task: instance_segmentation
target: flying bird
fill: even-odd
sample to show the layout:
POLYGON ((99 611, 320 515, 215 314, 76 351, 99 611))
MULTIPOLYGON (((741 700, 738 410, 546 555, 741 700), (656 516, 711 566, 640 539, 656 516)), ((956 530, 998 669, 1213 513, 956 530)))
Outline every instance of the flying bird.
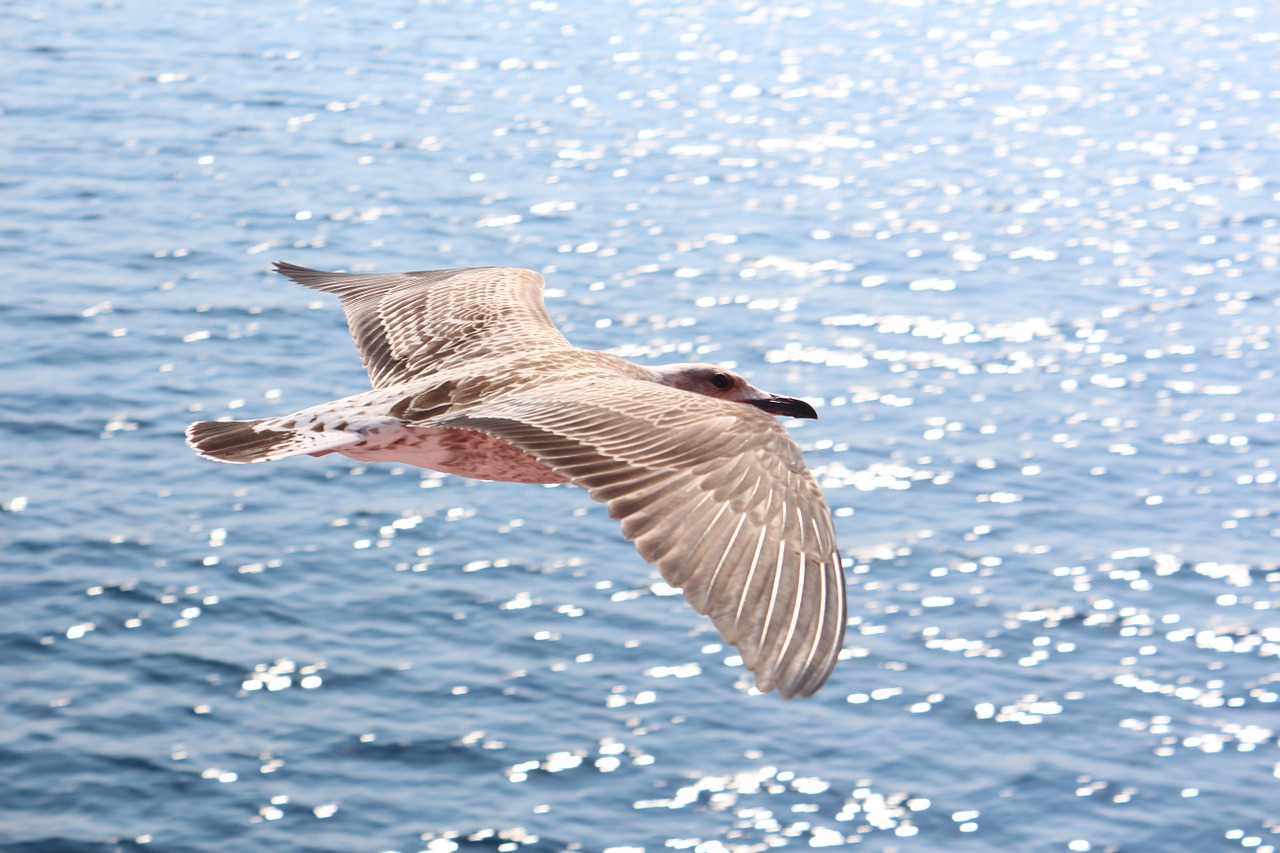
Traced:
POLYGON ((775 690, 784 698, 812 695, 827 680, 841 651, 846 622, 845 582, 830 511, 797 446, 774 416, 817 418, 814 408, 802 400, 765 393, 730 370, 703 362, 647 367, 607 353, 574 348, 557 329, 544 309, 542 276, 528 269, 489 267, 379 274, 326 273, 281 262, 274 269, 301 285, 338 296, 373 389, 278 417, 195 422, 186 431, 187 444, 204 458, 231 463, 255 463, 295 456, 337 453, 366 462, 391 461, 475 479, 537 484, 572 483, 604 503, 641 555, 737 648, 761 693, 775 690))

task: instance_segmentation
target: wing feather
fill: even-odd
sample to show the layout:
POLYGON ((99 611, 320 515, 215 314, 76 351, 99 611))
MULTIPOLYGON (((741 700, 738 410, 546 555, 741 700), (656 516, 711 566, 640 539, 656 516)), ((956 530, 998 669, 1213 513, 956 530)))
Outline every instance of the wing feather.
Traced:
POLYGON ((527 269, 494 267, 452 269, 389 274, 353 274, 318 271, 278 261, 274 269, 301 285, 340 296, 351 334, 374 387, 387 387, 462 363, 480 354, 489 357, 572 348, 549 318, 544 305, 542 275, 527 269))
POLYGON ((680 588, 695 610, 708 615, 726 642, 737 646, 760 691, 775 689, 785 698, 811 695, 828 679, 842 645, 845 626, 845 584, 829 510, 795 443, 775 419, 748 406, 712 399, 637 380, 612 379, 608 382, 550 383, 437 420, 432 424, 483 430, 515 445, 603 502, 645 559, 656 564, 667 582, 680 588))

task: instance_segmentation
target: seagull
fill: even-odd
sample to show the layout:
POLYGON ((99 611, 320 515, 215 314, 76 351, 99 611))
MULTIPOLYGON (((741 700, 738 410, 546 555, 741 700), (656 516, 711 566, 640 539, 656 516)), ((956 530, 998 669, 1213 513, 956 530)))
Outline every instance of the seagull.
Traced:
POLYGON ((278 261, 274 269, 301 285, 338 296, 373 389, 278 417, 196 422, 186 430, 186 442, 200 457, 230 463, 254 463, 304 455, 340 454, 365 462, 396 462, 475 479, 536 484, 571 483, 603 503, 642 557, 735 647, 761 694, 775 690, 783 698, 811 696, 827 681, 842 647, 846 623, 845 581, 830 511, 796 444, 775 417, 817 418, 814 408, 802 400, 765 393, 728 369, 703 362, 646 367, 611 354, 574 348, 555 326, 544 307, 542 275, 521 268, 481 267, 384 274, 328 273, 278 261))

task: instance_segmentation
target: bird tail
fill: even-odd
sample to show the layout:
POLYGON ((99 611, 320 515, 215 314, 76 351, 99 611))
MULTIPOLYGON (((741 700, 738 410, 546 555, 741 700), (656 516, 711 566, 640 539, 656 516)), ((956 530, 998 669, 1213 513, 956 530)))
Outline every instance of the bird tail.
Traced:
POLYGON ((361 441, 360 436, 340 431, 322 431, 276 428, 279 418, 236 421, 204 421, 191 424, 186 431, 186 442, 196 453, 205 458, 228 463, 247 464, 307 454, 318 455, 361 441))

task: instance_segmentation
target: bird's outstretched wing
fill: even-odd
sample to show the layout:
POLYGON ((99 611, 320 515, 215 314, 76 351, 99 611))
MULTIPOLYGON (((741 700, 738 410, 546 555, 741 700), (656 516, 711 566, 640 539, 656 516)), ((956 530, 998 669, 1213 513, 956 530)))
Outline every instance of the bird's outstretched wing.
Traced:
POLYGON ((667 583, 680 588, 697 612, 708 614, 724 639, 738 648, 760 691, 776 690, 783 698, 811 695, 828 679, 842 645, 846 620, 845 582, 829 509, 796 444, 774 418, 744 404, 722 401, 643 381, 587 379, 577 383, 552 383, 479 405, 462 415, 449 415, 432 424, 480 430, 508 441, 603 502, 645 559, 657 564, 667 583))
POLYGON ((536 272, 520 268, 486 267, 385 274, 350 274, 313 270, 278 261, 274 269, 301 285, 340 296, 351 333, 374 388, 388 387, 461 362, 477 351, 489 357, 512 353, 571 348, 548 316, 543 301, 543 277, 536 272))

